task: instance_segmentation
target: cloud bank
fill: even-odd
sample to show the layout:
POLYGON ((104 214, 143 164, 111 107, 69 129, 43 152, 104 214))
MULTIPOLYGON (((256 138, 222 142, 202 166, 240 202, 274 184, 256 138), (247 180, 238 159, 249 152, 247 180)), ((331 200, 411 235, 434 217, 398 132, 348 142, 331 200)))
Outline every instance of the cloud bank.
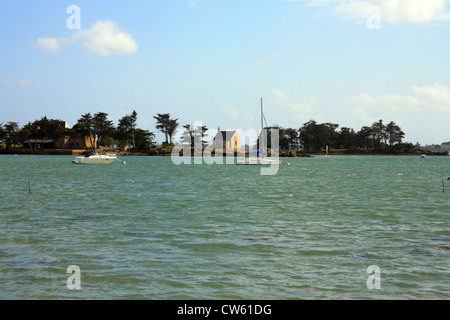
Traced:
POLYGON ((363 93, 350 97, 348 100, 353 102, 353 109, 350 111, 359 118, 364 123, 370 124, 380 119, 395 121, 402 127, 407 134, 406 138, 410 141, 413 137, 414 142, 418 141, 423 144, 441 143, 447 141, 449 132, 447 123, 450 116, 450 87, 437 83, 436 84, 421 86, 412 86, 409 91, 403 94, 383 94, 375 95, 363 93), (440 136, 441 141, 435 139, 440 136))
POLYGON ((20 78, 16 81, 11 77, 9 75, 5 75, 1 78, 0 79, 0 83, 4 83, 5 84, 11 83, 15 84, 19 86, 28 86, 32 84, 33 82, 33 80, 29 79, 20 78))
POLYGON ((436 83, 437 84, 418 87, 420 86, 412 86, 409 94, 388 94, 372 95, 364 93, 351 97, 350 99, 358 104, 360 108, 371 111, 376 113, 381 111, 390 112, 408 113, 415 112, 423 112, 427 114, 431 112, 445 112, 450 113, 450 87, 436 83))
POLYGON ((331 7, 337 13, 346 19, 358 20, 367 19, 369 15, 369 7, 376 5, 380 10, 382 21, 394 24, 403 23, 426 23, 440 21, 450 21, 450 12, 446 10, 450 0, 283 0, 289 2, 300 2, 307 6, 331 7))
POLYGON ((103 56, 109 56, 117 54, 131 54, 138 51, 138 45, 131 35, 121 30, 115 22, 106 20, 104 21, 98 21, 90 28, 86 30, 80 30, 71 36, 63 38, 40 38, 32 44, 43 52, 52 53, 59 52, 62 48, 71 45, 78 45, 85 53, 103 56))

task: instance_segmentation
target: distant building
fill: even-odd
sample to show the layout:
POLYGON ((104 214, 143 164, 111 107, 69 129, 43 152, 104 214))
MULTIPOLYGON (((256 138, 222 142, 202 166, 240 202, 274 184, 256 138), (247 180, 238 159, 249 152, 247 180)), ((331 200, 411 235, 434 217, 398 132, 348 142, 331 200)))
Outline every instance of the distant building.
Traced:
MULTIPOLYGON (((54 140, 54 138, 47 136, 36 138, 31 138, 26 141, 22 142, 24 148, 43 149, 87 149, 96 148, 97 144, 97 137, 93 136, 84 136, 84 137, 80 134, 69 130, 65 130, 65 133, 54 140)), ((61 121, 61 127, 64 127, 64 129, 71 129, 67 124, 67 122, 61 121)))
POLYGON ((95 148, 97 144, 97 138, 92 137, 92 143, 90 137, 83 137, 79 134, 75 134, 74 136, 64 136, 59 138, 54 142, 53 138, 35 139, 30 139, 22 143, 25 148, 29 148, 31 144, 31 148, 42 149, 88 149, 95 148))
POLYGON ((241 147, 241 139, 236 131, 221 131, 219 126, 216 136, 214 138, 213 142, 212 147, 217 150, 220 149, 224 151, 226 150, 231 151, 237 152, 241 147))
POLYGON ((84 137, 80 134, 75 134, 71 136, 65 136, 57 139, 55 143, 55 147, 58 149, 87 149, 96 148, 97 144, 97 138, 92 136, 91 137, 87 136, 84 137))
POLYGON ((43 138, 45 139, 41 139, 37 138, 39 139, 29 139, 26 141, 25 141, 22 143, 24 148, 29 148, 31 144, 31 148, 42 149, 52 149, 53 147, 53 139, 43 138))

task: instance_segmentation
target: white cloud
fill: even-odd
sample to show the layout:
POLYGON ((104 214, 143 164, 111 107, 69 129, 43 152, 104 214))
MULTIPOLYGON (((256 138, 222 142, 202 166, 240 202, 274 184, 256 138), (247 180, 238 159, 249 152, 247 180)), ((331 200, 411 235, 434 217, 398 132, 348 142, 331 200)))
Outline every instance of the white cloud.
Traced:
POLYGON ((195 83, 188 81, 184 81, 181 83, 181 87, 184 88, 195 88, 197 85, 195 83))
POLYGON ((354 110, 362 108, 366 110, 370 110, 374 113, 385 112, 395 112, 399 113, 412 112, 418 113, 419 112, 450 112, 450 87, 445 86, 435 83, 437 84, 420 87, 416 86, 411 87, 411 93, 402 95, 400 94, 383 94, 375 96, 363 93, 349 98, 360 106, 354 110))
POLYGON ((61 40, 59 40, 55 38, 39 38, 34 44, 35 46, 45 52, 53 53, 58 52, 61 46, 61 40))
POLYGON ((272 91, 272 93, 276 98, 278 102, 283 102, 283 103, 287 102, 288 98, 287 94, 281 90, 276 88, 275 87, 272 91))
POLYGON ((81 31, 76 37, 81 40, 83 50, 88 53, 97 54, 103 56, 108 56, 114 54, 124 54, 135 53, 138 49, 137 43, 134 40, 131 35, 120 30, 120 29, 114 22, 108 21, 97 21, 90 29, 81 31))
POLYGON ((338 2, 335 0, 285 0, 283 1, 290 2, 302 2, 304 6, 319 7, 327 6, 327 5, 331 3, 338 2))
POLYGON ((441 143, 448 140, 450 130, 447 123, 450 116, 450 87, 436 83, 432 85, 418 86, 412 86, 409 91, 403 94, 384 94, 374 95, 363 93, 350 97, 349 100, 354 103, 351 107, 351 111, 348 115, 348 119, 355 117, 355 124, 370 125, 374 122, 380 119, 387 121, 394 121, 400 125, 406 134, 406 140, 415 142, 419 141, 423 144, 441 143))
POLYGON ((1 83, 10 83, 12 80, 10 76, 6 75, 4 75, 0 80, 1 83))
POLYGON ((369 11, 372 4, 367 1, 354 0, 356 1, 339 1, 334 5, 334 10, 345 18, 353 20, 366 20, 369 16, 369 11))
POLYGON ((303 121, 310 118, 314 117, 322 119, 322 116, 320 115, 319 102, 315 96, 312 96, 308 98, 304 98, 300 100, 291 98, 282 90, 275 87, 272 91, 272 95, 275 99, 275 103, 277 104, 277 110, 282 113, 285 118, 295 121, 303 121))
POLYGON ((373 0, 374 4, 379 6, 381 11, 382 19, 388 22, 395 23, 407 22, 418 23, 426 23, 436 21, 450 20, 450 13, 446 11, 448 2, 448 0, 373 0))
MULTIPOLYGON (((251 109, 246 106, 242 105, 236 105, 228 103, 223 101, 214 109, 214 116, 217 117, 217 125, 223 130, 228 130, 240 128, 245 128, 249 126, 254 126, 255 124, 259 124, 259 122, 249 122, 249 119, 255 119, 255 115, 251 109)), ((215 126, 213 123, 213 129, 215 126)))
POLYGON ((438 84, 421 86, 412 86, 409 93, 405 94, 388 94, 372 95, 363 93, 349 98, 355 103, 351 111, 361 123, 368 125, 380 119, 397 122, 407 134, 407 138, 424 143, 429 143, 448 141, 448 136, 450 132, 447 124, 447 120, 450 116, 450 87, 438 84))
POLYGON ((308 6, 331 6, 335 12, 347 19, 358 20, 366 20, 371 14, 369 8, 375 5, 380 9, 381 21, 397 24, 406 22, 413 23, 427 23, 435 21, 450 21, 450 12, 446 10, 449 0, 283 0, 291 2, 300 2, 308 6))
POLYGON ((268 60, 258 59, 255 61, 255 65, 259 67, 267 67, 269 65, 269 61, 268 60))
POLYGON ((241 114, 238 109, 228 103, 222 102, 219 108, 218 109, 221 116, 222 117, 228 120, 238 120, 241 115, 241 114))
POLYGON ((194 8, 198 7, 198 4, 193 0, 188 0, 188 2, 189 6, 194 8))
POLYGON ((129 54, 137 52, 138 46, 136 42, 130 34, 121 30, 115 22, 104 20, 106 21, 97 21, 90 29, 84 30, 79 30, 72 36, 64 38, 39 38, 34 44, 34 46, 45 52, 51 53, 55 53, 61 50, 65 46, 72 44, 78 44, 83 51, 87 53, 103 56, 108 56, 116 54, 129 54))
POLYGON ((369 124, 373 122, 374 118, 369 115, 365 109, 361 108, 355 108, 351 110, 361 122, 364 123, 369 124))
POLYGON ((32 84, 34 82, 30 79, 19 78, 18 80, 14 80, 11 76, 7 75, 5 75, 1 78, 0 79, 0 83, 10 83, 15 84, 21 86, 28 86, 32 84))
POLYGON ((423 106, 439 111, 450 111, 450 88, 439 84, 435 84, 434 86, 427 85, 429 86, 420 87, 414 86, 412 89, 416 96, 423 106))
POLYGON ((26 86, 31 85, 33 81, 29 79, 24 79, 20 78, 18 81, 18 85, 21 86, 26 86))

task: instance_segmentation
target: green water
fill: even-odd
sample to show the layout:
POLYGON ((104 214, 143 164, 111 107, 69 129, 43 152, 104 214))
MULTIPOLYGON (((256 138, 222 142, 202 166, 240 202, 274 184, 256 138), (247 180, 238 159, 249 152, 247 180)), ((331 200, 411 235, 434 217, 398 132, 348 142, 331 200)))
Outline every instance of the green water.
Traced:
POLYGON ((450 246, 450 182, 445 182, 446 192, 443 192, 442 179, 450 175, 450 157, 411 157, 353 156, 286 159, 275 176, 261 176, 259 166, 213 165, 174 165, 169 157, 127 157, 125 166, 118 162, 103 166, 71 164, 72 156, 24 156, 2 155, 0 162, 0 299, 450 299, 449 251, 434 248, 450 246), (69 290, 67 268, 72 265, 80 266, 81 290, 69 290), (373 264, 380 268, 380 289, 369 289, 367 268, 373 264))

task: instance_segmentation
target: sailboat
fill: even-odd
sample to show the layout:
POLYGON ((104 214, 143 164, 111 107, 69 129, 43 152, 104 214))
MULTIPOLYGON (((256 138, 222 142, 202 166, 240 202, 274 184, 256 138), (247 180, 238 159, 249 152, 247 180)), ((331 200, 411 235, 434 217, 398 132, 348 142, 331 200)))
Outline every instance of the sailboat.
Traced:
MULTIPOLYGON (((281 164, 282 160, 270 159, 264 157, 265 153, 264 146, 265 144, 263 142, 263 146, 260 150, 253 152, 247 152, 246 154, 250 156, 251 155, 257 155, 257 157, 251 157, 245 158, 241 160, 237 160, 236 164, 239 165, 277 165, 281 164)), ((262 97, 261 100, 261 128, 260 141, 263 141, 263 120, 264 116, 263 111, 263 106, 262 97)))

